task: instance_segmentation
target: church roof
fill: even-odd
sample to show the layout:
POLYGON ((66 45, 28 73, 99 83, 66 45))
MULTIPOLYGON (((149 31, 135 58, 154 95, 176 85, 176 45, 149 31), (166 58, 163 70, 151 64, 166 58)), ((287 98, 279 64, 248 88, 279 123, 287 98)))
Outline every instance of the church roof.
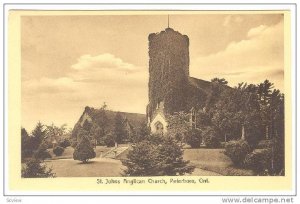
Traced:
POLYGON ((189 84, 197 88, 198 89, 199 89, 208 94, 209 93, 211 92, 212 84, 211 82, 200 79, 195 78, 193 77, 189 77, 189 84))
MULTIPOLYGON (((192 77, 189 77, 189 84, 197 88, 198 89, 203 91, 208 94, 209 93, 212 91, 212 82, 192 77)), ((233 88, 227 85, 224 85, 225 89, 231 89, 233 88)))

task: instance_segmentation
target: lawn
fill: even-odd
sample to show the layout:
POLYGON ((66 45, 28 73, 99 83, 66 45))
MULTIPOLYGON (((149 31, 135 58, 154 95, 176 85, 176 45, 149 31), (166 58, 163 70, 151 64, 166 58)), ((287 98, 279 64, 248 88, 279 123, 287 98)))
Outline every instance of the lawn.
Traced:
POLYGON ((121 176, 123 168, 121 161, 112 159, 102 158, 96 158, 91 160, 86 164, 84 164, 80 161, 75 160, 71 159, 45 160, 46 166, 52 168, 54 173, 56 173, 56 177, 110 177, 121 176))
MULTIPOLYGON (((51 159, 71 159, 73 158, 73 154, 74 150, 73 148, 69 146, 70 147, 65 148, 65 149, 62 155, 61 156, 57 156, 53 153, 53 149, 48 149, 49 152, 52 157, 51 159)), ((97 146, 94 150, 96 153, 96 157, 100 157, 102 151, 102 154, 104 154, 108 151, 112 149, 112 147, 101 146, 97 146)))
POLYGON ((208 149, 202 148, 204 149, 185 149, 184 152, 183 158, 186 160, 190 160, 191 164, 195 165, 196 167, 200 169, 217 173, 221 175, 228 176, 252 176, 253 174, 252 170, 241 169, 234 167, 230 159, 225 155, 224 154, 224 149, 208 149))
MULTIPOLYGON (((83 164, 79 161, 73 160, 73 148, 71 147, 66 148, 62 156, 56 157, 53 153, 51 148, 49 153, 53 154, 53 158, 45 161, 48 167, 51 167, 56 174, 57 177, 110 177, 122 176, 122 173, 125 168, 122 164, 121 160, 126 159, 129 149, 120 154, 116 159, 100 158, 100 154, 108 151, 112 148, 101 146, 97 146, 96 151, 96 158, 90 160, 89 164, 83 164)), ((224 149, 208 149, 203 148, 199 149, 184 149, 183 159, 190 160, 190 163, 196 167, 194 171, 191 175, 196 176, 250 176, 254 174, 251 170, 241 169, 234 167, 231 161, 227 156, 223 154, 224 149)))

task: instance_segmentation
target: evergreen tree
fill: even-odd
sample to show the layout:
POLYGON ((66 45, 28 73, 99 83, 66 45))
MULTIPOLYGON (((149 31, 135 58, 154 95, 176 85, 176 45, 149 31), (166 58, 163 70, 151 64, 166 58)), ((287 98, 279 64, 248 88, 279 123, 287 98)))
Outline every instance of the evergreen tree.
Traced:
POLYGON ((25 167, 23 167, 21 173, 23 178, 40 178, 55 177, 55 173, 53 173, 51 168, 47 169, 47 166, 40 161, 41 160, 35 159, 30 159, 30 160, 26 162, 25 167))
POLYGON ((117 112, 115 118, 115 123, 114 132, 116 140, 117 143, 119 144, 123 142, 125 138, 126 134, 126 132, 123 121, 122 114, 121 116, 120 112, 117 112))
POLYGON ((181 112, 174 113, 173 115, 168 115, 168 130, 167 135, 173 138, 179 142, 183 142, 185 138, 186 135, 190 129, 189 120, 189 115, 184 112, 181 111, 181 112))
POLYGON ((128 168, 123 172, 129 176, 166 176, 183 175, 187 173, 191 173, 196 167, 189 165, 189 161, 182 160, 183 151, 179 145, 172 138, 164 136, 153 135, 148 137, 144 140, 133 145, 133 149, 129 151, 127 159, 121 162, 128 168))
POLYGON ((91 144, 88 136, 87 135, 83 135, 84 133, 85 132, 81 132, 81 138, 74 151, 73 156, 74 160, 79 160, 83 162, 83 163, 87 163, 89 159, 95 158, 96 154, 91 144))
POLYGON ((149 135, 150 135, 150 129, 147 124, 148 123, 144 122, 142 123, 141 123, 138 129, 136 134, 133 134, 134 138, 132 138, 132 142, 139 142, 143 140, 149 135))
POLYGON ((98 126, 98 128, 94 127, 95 132, 96 134, 95 136, 98 143, 101 143, 104 139, 108 133, 108 127, 110 122, 107 115, 107 106, 105 102, 104 102, 100 109, 98 114, 97 115, 95 119, 98 126))
POLYGON ((21 128, 21 156, 23 161, 26 157, 31 157, 33 153, 33 148, 31 144, 31 136, 30 138, 25 128, 21 128))
POLYGON ((32 132, 31 134, 33 138, 32 137, 32 141, 33 149, 36 150, 38 149, 41 143, 42 143, 46 136, 47 131, 46 130, 44 126, 41 122, 38 122, 35 128, 32 132))

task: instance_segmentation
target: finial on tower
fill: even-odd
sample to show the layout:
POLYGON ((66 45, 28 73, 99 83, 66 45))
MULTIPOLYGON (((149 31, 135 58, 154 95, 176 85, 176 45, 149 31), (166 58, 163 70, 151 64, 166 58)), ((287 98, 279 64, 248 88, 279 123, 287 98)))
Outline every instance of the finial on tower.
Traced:
POLYGON ((169 27, 169 14, 168 16, 168 29, 169 27))

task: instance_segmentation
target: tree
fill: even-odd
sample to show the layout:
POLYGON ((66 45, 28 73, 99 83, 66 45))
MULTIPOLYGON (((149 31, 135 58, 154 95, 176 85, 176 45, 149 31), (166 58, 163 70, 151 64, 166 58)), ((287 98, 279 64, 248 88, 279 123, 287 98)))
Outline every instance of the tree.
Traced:
POLYGON ((33 148, 31 144, 31 138, 28 134, 25 128, 21 128, 21 156, 23 161, 26 157, 31 157, 33 153, 33 148))
POLYGON ((110 133, 109 133, 105 136, 104 140, 104 144, 108 147, 111 147, 115 146, 116 138, 114 134, 110 133))
POLYGON ((35 159, 30 159, 30 160, 26 162, 25 167, 22 168, 21 173, 23 178, 45 178, 49 177, 51 178, 55 177, 55 173, 53 173, 51 168, 47 169, 47 166, 40 161, 41 160, 35 159))
POLYGON ((225 85, 228 83, 224 78, 220 79, 218 78, 214 78, 210 81, 212 82, 211 84, 212 86, 211 91, 207 98, 205 107, 206 107, 207 111, 208 110, 212 109, 219 100, 220 98, 220 96, 225 89, 225 85))
POLYGON ((218 134, 213 128, 207 127, 208 128, 204 129, 202 134, 203 134, 205 144, 207 148, 218 148, 220 146, 220 142, 218 134))
POLYGON ((125 138, 126 134, 126 132, 123 121, 123 118, 120 112, 117 112, 115 118, 115 122, 114 133, 116 138, 116 142, 119 144, 123 142, 125 138))
POLYGON ((98 144, 102 143, 104 139, 108 132, 108 127, 110 122, 108 117, 107 114, 107 106, 105 102, 104 102, 100 109, 98 114, 96 116, 95 120, 95 124, 97 124, 97 128, 96 126, 92 128, 94 132, 95 138, 96 139, 98 144))
POLYGON ((251 147, 255 149, 255 147, 262 136, 261 127, 261 123, 260 108, 257 95, 257 86, 252 84, 248 85, 244 83, 241 83, 233 90, 223 92, 221 96, 222 100, 219 100, 212 111, 212 123, 216 131, 225 134, 222 136, 226 141, 234 139, 237 139, 241 137, 243 127, 245 131, 245 138, 251 147))
POLYGON ((175 142, 174 143, 174 139, 169 137, 165 137, 162 144, 157 146, 158 152, 158 164, 160 172, 158 172, 159 174, 164 175, 172 176, 179 175, 183 175, 187 173, 192 173, 195 167, 191 165, 189 165, 189 161, 187 161, 183 160, 183 151, 179 145, 175 142))
POLYGON ((134 132, 132 139, 131 137, 131 142, 132 142, 136 143, 141 141, 145 139, 149 134, 150 136, 150 129, 147 124, 148 123, 144 122, 142 123, 141 123, 136 132, 135 134, 134 132))
POLYGON ((221 141, 227 141, 240 138, 242 125, 241 123, 243 115, 241 110, 242 98, 242 93, 237 89, 235 90, 227 90, 222 93, 219 100, 215 105, 213 109, 211 109, 207 115, 211 115, 211 123, 210 128, 212 128, 217 132, 223 134, 218 134, 220 138, 218 139, 221 141))
POLYGON ((270 106, 270 102, 271 90, 273 88, 273 84, 267 80, 263 81, 265 82, 259 84, 258 87, 257 92, 259 100, 261 119, 262 117, 262 124, 265 128, 265 134, 268 139, 269 136, 269 128, 271 120, 270 116, 270 112, 271 110, 269 104, 270 106))
POLYGON ((63 141, 63 136, 67 133, 66 126, 68 125, 64 124, 59 127, 55 125, 52 123, 51 125, 47 125, 45 131, 46 131, 46 135, 45 140, 47 137, 47 145, 48 147, 52 147, 52 143, 53 141, 60 142, 62 139, 63 141))
POLYGON ((215 78, 211 79, 211 82, 216 83, 218 83, 222 85, 227 85, 228 83, 229 82, 225 80, 227 79, 221 78, 222 79, 218 78, 215 78))
POLYGON ((271 168, 271 173, 276 174, 284 175, 285 164, 285 146, 284 135, 285 137, 284 130, 285 132, 284 123, 284 95, 279 92, 278 90, 274 90, 271 97, 270 102, 272 113, 271 134, 273 142, 271 143, 273 144, 271 150, 272 151, 271 164, 272 170, 271 168))
POLYGON ((70 145, 71 147, 71 144, 70 140, 71 139, 66 138, 62 139, 59 143, 59 146, 65 148, 69 147, 70 145))
POLYGON ((134 144, 132 150, 129 151, 127 159, 121 162, 128 168, 123 172, 129 176, 166 176, 183 175, 187 173, 191 173, 196 167, 189 165, 189 161, 182 160, 183 151, 179 145, 175 142, 173 138, 164 136, 163 137, 157 136, 149 137, 145 140, 134 144))
POLYGON ((32 137, 32 141, 33 149, 36 150, 37 150, 42 142, 43 142, 47 135, 45 134, 47 134, 47 130, 46 130, 44 125, 40 122, 38 122, 35 128, 32 132, 31 134, 33 138, 32 137))
POLYGON ((186 135, 190 129, 189 119, 189 115, 187 113, 180 111, 182 112, 176 112, 172 115, 169 115, 167 116, 168 120, 168 130, 167 135, 173 138, 177 141, 182 143, 186 135))
POLYGON ((196 129, 190 129, 185 136, 184 141, 188 144, 193 148, 199 148, 201 144, 202 140, 202 132, 200 130, 196 129))
POLYGON ((228 156, 236 166, 241 166, 244 164, 245 156, 251 152, 251 149, 246 140, 239 140, 237 141, 231 141, 226 144, 224 154, 228 156))
MULTIPOLYGON (((89 159, 95 158, 96 155, 88 137, 88 136, 84 135, 86 136, 82 136, 81 139, 77 145, 74 151, 73 156, 74 160, 79 160, 83 162, 83 163, 87 163, 89 159)), ((84 134, 83 132, 82 134, 84 134)))
POLYGON ((48 146, 46 141, 42 141, 42 142, 39 146, 37 150, 35 151, 33 157, 34 155, 34 158, 41 160, 46 160, 44 159, 50 158, 52 157, 48 150, 47 151, 48 146))
POLYGON ((244 118, 243 123, 245 130, 245 139, 248 143, 252 149, 254 149, 262 138, 263 135, 262 130, 262 118, 261 118, 259 102, 257 91, 257 86, 252 84, 250 84, 243 90, 245 99, 244 100, 244 106, 242 110, 245 117, 244 118))
POLYGON ((53 153, 57 156, 61 156, 63 154, 64 150, 64 148, 60 146, 58 146, 53 149, 53 153))
POLYGON ((158 152, 156 150, 154 144, 149 141, 142 141, 132 146, 133 149, 129 151, 127 158, 127 159, 122 161, 123 165, 124 165, 128 168, 124 171, 125 175, 132 176, 152 176, 156 175, 158 171, 157 166, 157 160, 156 160, 158 152))
POLYGON ((36 159, 40 159, 43 160, 47 158, 51 158, 51 156, 47 150, 48 146, 46 140, 45 140, 47 137, 47 130, 44 125, 40 122, 38 122, 34 130, 33 130, 31 135, 32 135, 31 141, 34 153, 34 155, 33 155, 36 159))

